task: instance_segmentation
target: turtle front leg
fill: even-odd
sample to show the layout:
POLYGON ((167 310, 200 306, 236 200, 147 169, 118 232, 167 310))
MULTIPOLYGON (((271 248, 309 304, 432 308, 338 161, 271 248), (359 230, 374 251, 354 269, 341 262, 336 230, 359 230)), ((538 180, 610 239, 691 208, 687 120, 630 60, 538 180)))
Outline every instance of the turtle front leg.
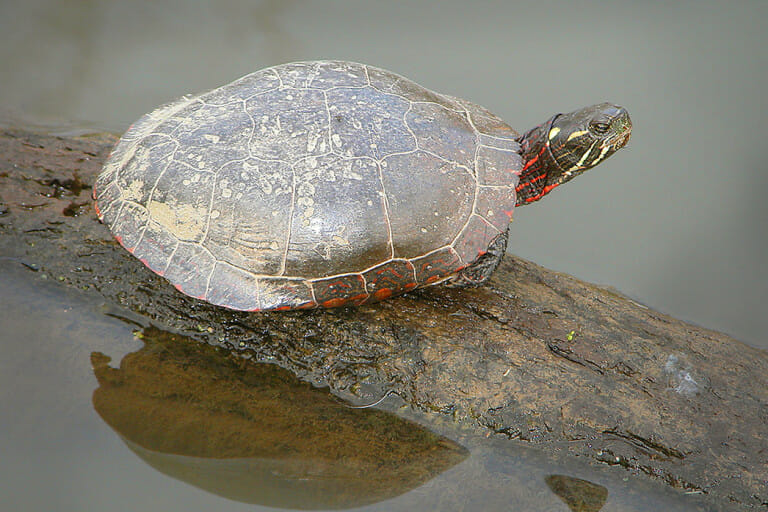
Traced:
POLYGON ((459 272, 453 277, 446 281, 446 286, 453 287, 460 287, 477 286, 486 282, 497 268, 506 252, 508 237, 508 230, 499 235, 493 240, 485 253, 478 258, 475 262, 459 272))

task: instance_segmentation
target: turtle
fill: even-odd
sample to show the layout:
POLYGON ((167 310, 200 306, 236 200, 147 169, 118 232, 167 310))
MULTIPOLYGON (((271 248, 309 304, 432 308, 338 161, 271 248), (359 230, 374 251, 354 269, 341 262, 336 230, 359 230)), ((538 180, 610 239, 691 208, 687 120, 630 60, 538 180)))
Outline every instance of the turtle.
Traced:
POLYGON ((521 135, 487 109, 465 100, 431 91, 397 74, 365 64, 331 60, 287 63, 259 70, 209 92, 184 96, 154 110, 132 125, 114 147, 92 189, 97 215, 124 248, 183 293, 218 306, 245 311, 287 310, 352 306, 376 302, 428 285, 477 286, 487 281, 505 254, 513 208, 537 201, 552 190, 608 158, 627 143, 632 129, 628 111, 612 103, 601 103, 552 117, 521 135))

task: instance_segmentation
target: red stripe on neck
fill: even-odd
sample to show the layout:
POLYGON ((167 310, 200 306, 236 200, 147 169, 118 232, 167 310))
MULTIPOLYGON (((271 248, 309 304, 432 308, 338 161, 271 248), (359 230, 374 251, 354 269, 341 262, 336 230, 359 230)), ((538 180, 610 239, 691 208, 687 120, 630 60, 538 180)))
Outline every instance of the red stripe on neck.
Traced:
POLYGON ((554 117, 546 122, 528 131, 520 138, 521 154, 524 162, 518 184, 516 188, 517 198, 516 204, 521 205, 530 203, 539 199, 552 190, 556 185, 547 184, 550 179, 550 173, 557 170, 557 165, 549 147, 549 135, 554 117))
POLYGON ((546 149, 546 146, 542 146, 541 150, 532 158, 528 161, 526 163, 522 169, 523 174, 524 173, 532 166, 537 162, 546 149))
POLYGON ((516 188, 516 192, 518 192, 528 186, 533 186, 534 183, 538 181, 545 178, 547 176, 544 174, 540 174, 540 175, 533 178, 523 183, 519 184, 516 188))
POLYGON ((525 198, 524 202, 527 203, 533 202, 539 199, 548 193, 559 185, 559 183, 555 183, 555 184, 545 186, 539 194, 537 195, 525 198))

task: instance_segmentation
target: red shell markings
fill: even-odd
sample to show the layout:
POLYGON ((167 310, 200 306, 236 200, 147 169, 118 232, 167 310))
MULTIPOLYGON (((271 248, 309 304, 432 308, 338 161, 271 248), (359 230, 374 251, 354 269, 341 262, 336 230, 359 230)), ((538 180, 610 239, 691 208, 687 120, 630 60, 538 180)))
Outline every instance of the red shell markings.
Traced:
POLYGON ((451 247, 445 247, 413 260, 413 264, 415 271, 417 283, 434 284, 453 274, 458 270, 466 266, 462 264, 458 253, 451 247))
POLYGON ((413 264, 407 260, 392 260, 384 264, 374 268, 368 271, 363 274, 367 284, 366 289, 370 296, 368 302, 376 302, 397 295, 407 292, 417 287, 418 283, 415 276, 415 270, 413 264))
POLYGON ((312 285, 316 302, 326 308, 338 307, 348 305, 359 305, 366 301, 369 297, 365 287, 365 279, 359 274, 348 274, 312 281, 312 285))

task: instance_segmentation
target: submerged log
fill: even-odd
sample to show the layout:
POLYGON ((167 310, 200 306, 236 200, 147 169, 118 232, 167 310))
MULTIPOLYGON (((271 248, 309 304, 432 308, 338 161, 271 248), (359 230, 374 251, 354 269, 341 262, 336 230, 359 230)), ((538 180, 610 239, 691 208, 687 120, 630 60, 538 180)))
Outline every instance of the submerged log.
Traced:
POLYGON ((349 309, 270 313, 246 313, 221 309, 184 296, 121 248, 94 215, 89 190, 115 140, 114 136, 58 137, 17 130, 0 131, 0 255, 60 281, 63 285, 98 291, 106 300, 144 316, 157 325, 259 360, 275 362, 305 380, 327 384, 339 396, 366 403, 391 391, 419 409, 447 415, 482 430, 555 452, 589 457, 594 461, 644 472, 677 488, 708 494, 713 504, 729 504, 757 509, 768 507, 768 354, 729 337, 658 313, 609 289, 584 282, 508 254, 488 285, 472 289, 429 288, 378 304, 349 309))

